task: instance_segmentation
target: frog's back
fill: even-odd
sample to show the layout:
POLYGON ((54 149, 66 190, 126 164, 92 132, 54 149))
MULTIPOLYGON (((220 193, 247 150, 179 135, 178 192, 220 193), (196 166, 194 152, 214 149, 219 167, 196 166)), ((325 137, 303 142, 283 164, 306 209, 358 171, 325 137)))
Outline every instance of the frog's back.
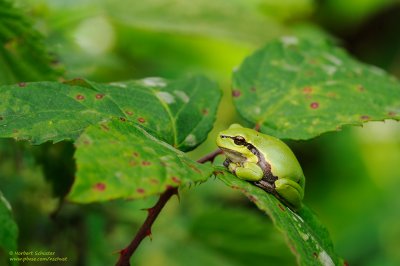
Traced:
POLYGON ((271 170, 273 175, 281 178, 287 178, 299 183, 303 188, 304 184, 304 175, 301 167, 296 157, 290 148, 282 141, 272 136, 266 135, 258 132, 257 144, 255 145, 262 148, 260 148, 264 156, 266 161, 271 165, 271 170))

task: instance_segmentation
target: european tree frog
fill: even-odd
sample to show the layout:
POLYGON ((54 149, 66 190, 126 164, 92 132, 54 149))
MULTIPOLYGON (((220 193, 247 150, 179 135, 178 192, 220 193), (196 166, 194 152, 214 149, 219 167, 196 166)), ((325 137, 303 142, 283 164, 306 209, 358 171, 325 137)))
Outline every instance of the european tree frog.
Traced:
POLYGON ((276 138, 236 124, 233 124, 226 130, 220 132, 217 138, 217 144, 227 157, 224 163, 225 167, 239 178, 251 182, 257 186, 274 195, 285 203, 294 210, 300 209, 302 200, 304 195, 305 179, 301 166, 290 148, 283 142, 276 138))

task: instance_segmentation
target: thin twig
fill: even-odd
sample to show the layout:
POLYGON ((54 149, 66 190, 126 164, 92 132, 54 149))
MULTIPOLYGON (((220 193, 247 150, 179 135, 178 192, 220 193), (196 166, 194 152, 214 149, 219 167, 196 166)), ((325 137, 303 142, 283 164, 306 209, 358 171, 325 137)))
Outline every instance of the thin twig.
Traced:
MULTIPOLYGON (((130 266, 130 259, 133 254, 144 238, 151 235, 151 228, 154 222, 165 205, 170 198, 175 194, 179 196, 177 187, 173 188, 169 188, 161 194, 159 199, 155 205, 151 208, 147 209, 148 215, 146 219, 130 244, 119 252, 120 256, 116 266, 130 266)), ((223 152, 219 149, 197 160, 198 163, 204 163, 209 161, 213 161, 216 156, 223 152)))
POLYGON ((199 163, 204 163, 210 161, 212 162, 215 158, 218 155, 222 153, 222 150, 218 149, 214 151, 209 154, 206 155, 198 160, 196 161, 199 163))
POLYGON ((151 236, 151 229, 152 225, 158 216, 162 209, 166 203, 174 194, 178 194, 178 188, 169 188, 162 194, 157 202, 153 207, 148 209, 148 215, 146 219, 134 238, 128 246, 120 251, 120 256, 116 266, 130 266, 130 259, 133 254, 143 239, 147 236, 151 236))

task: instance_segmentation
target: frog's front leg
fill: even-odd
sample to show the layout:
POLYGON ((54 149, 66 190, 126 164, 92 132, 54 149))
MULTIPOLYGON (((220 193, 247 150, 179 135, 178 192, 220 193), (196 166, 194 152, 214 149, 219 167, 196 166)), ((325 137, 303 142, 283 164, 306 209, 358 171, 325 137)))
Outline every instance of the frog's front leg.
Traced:
POLYGON ((245 162, 241 165, 238 165, 234 163, 230 163, 228 167, 229 170, 233 173, 239 178, 248 181, 256 181, 261 180, 264 174, 260 166, 253 162, 245 162))
POLYGON ((227 157, 223 163, 224 166, 228 168, 229 168, 229 165, 233 162, 228 158, 227 157))
POLYGON ((296 209, 299 209, 301 206, 301 202, 303 198, 304 194, 304 191, 298 183, 290 179, 282 178, 275 181, 275 189, 276 191, 279 195, 281 197, 288 203, 296 209))

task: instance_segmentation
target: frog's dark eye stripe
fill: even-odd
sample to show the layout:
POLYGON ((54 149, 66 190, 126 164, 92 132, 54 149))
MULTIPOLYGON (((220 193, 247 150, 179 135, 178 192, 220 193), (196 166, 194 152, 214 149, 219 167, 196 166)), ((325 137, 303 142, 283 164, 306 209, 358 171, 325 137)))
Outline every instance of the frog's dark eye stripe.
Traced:
POLYGON ((247 144, 244 138, 240 136, 235 136, 233 139, 235 144, 238 145, 245 145, 247 144))
POLYGON ((248 144, 245 139, 241 136, 237 136, 233 137, 231 136, 221 135, 219 136, 223 139, 224 138, 229 138, 233 140, 236 145, 243 146, 247 146, 248 144))

